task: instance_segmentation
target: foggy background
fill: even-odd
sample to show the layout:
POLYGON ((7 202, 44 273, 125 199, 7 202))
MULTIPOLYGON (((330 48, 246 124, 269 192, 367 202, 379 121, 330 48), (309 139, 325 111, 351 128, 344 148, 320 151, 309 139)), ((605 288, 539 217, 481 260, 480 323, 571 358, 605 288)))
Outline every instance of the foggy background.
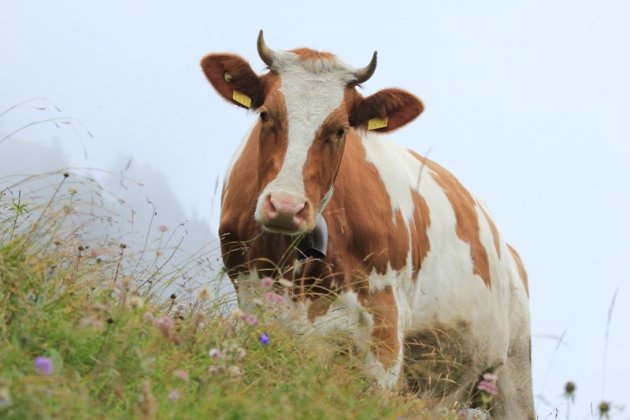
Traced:
POLYGON ((256 54, 256 35, 263 28, 270 48, 285 49, 306 46, 336 53, 342 60, 357 67, 366 65, 376 49, 380 60, 375 75, 363 86, 367 95, 390 85, 407 89, 422 98, 427 109, 415 122, 383 140, 401 142, 445 166, 490 207, 502 236, 519 251, 529 271, 532 320, 534 389, 540 419, 565 413, 564 383, 571 379, 577 386, 573 418, 590 418, 601 400, 613 402, 613 418, 629 418, 630 336, 626 324, 630 319, 630 225, 629 170, 630 145, 630 3, 621 0, 600 2, 535 0, 518 4, 498 1, 408 2, 187 2, 176 5, 161 1, 3 1, 0 16, 0 113, 31 98, 46 98, 21 105, 0 117, 0 176, 69 167, 95 168, 94 177, 125 198, 138 213, 138 230, 146 230, 155 206, 152 234, 157 235, 156 226, 187 224, 186 246, 192 249, 215 240, 219 208, 215 187, 238 143, 256 117, 221 100, 206 81, 197 63, 206 52, 233 52, 245 57, 258 72, 265 67, 256 54), (53 118, 70 118, 70 124, 36 123, 5 139, 11 133, 31 123, 53 118), (119 187, 120 176, 145 184, 141 189, 119 187), (608 348, 605 338, 609 314, 608 348))

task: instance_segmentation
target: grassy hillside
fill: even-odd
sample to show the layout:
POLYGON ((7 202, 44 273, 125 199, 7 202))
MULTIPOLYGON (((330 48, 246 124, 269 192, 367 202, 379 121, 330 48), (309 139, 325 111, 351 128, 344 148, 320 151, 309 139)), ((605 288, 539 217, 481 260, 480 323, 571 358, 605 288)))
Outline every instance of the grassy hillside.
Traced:
MULTIPOLYGON (((273 320, 278 303, 263 302, 255 315, 230 310, 227 300, 233 296, 216 298, 211 288, 187 288, 184 295, 163 293, 164 288, 182 280, 183 272, 162 273, 160 263, 141 268, 123 241, 111 237, 90 237, 90 225, 104 218, 104 211, 96 211, 92 192, 84 180, 75 181, 72 174, 50 174, 48 188, 34 190, 44 201, 25 196, 25 184, 16 183, 0 195, 0 418, 371 418, 424 417, 422 402, 409 397, 388 395, 376 389, 372 381, 363 375, 358 358, 347 355, 349 347, 340 337, 295 336, 273 320)), ((156 260, 165 250, 154 251, 156 260)))

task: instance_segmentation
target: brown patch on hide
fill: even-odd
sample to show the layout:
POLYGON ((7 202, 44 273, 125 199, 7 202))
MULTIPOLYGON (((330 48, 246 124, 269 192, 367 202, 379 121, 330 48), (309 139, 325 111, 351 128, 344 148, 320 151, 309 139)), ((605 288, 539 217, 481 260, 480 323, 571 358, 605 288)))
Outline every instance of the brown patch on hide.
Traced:
POLYGON ((416 191, 412 189, 411 192, 414 205, 413 223, 410 227, 412 238, 412 277, 416 281, 424 259, 430 251, 430 244, 428 236, 428 231, 430 224, 430 211, 425 199, 416 191))
POLYGON ((299 56, 300 61, 327 61, 334 62, 337 60, 335 55, 331 53, 318 51, 307 48, 299 48, 290 51, 299 56))
MULTIPOLYGON (((345 139, 347 134, 347 116, 343 107, 339 107, 328 116, 315 134, 312 144, 308 151, 307 158, 302 173, 306 197, 312 208, 316 210, 320 207, 325 195, 333 185, 339 169, 344 152, 345 139)), ((314 224, 314 211, 313 213, 313 226, 314 224)))
MULTIPOLYGON (((260 114, 266 113, 266 120, 259 120, 259 131, 252 134, 249 141, 254 141, 258 142, 258 151, 257 164, 258 172, 253 179, 243 179, 242 182, 250 182, 254 179, 258 180, 258 189, 256 195, 256 200, 261 192, 272 180, 276 178, 283 164, 288 146, 288 119, 285 98, 279 91, 275 90, 267 96, 264 106, 260 110, 260 114)), ((239 187, 242 183, 236 183, 239 187)))
POLYGON ((450 203, 455 215, 456 221, 456 233, 458 238, 470 245, 470 251, 473 264, 473 272, 481 277, 487 287, 490 287, 491 280, 490 275, 489 261, 486 249, 481 242, 479 234, 480 233, 479 222, 476 210, 476 203, 472 196, 452 174, 439 165, 427 159, 420 157, 419 160, 425 164, 428 169, 433 173, 433 178, 442 189, 450 203))
POLYGON ((360 298, 361 303, 369 312, 372 316, 373 320, 372 339, 372 350, 378 359, 386 369, 392 366, 396 363, 400 349, 400 344, 398 338, 398 309, 394 294, 391 286, 387 286, 384 290, 371 292, 360 298))
POLYGON ((500 248, 500 237, 498 231, 494 222, 492 218, 483 206, 480 205, 479 207, 482 211, 487 221, 493 236, 493 240, 496 252, 499 259, 501 255, 500 248))
POLYGON ((520 278, 525 288, 528 297, 529 295, 528 280, 528 276, 523 262, 520 256, 517 252, 512 246, 508 244, 507 246, 511 253, 517 266, 520 278))
POLYGON ((329 227, 329 232, 344 231, 346 239, 340 248, 333 251, 340 253, 341 261, 358 261, 365 277, 373 270, 380 274, 385 274, 389 269, 400 270, 405 266, 407 254, 409 250, 409 236, 406 223, 400 210, 393 211, 389 195, 377 169, 374 165, 366 161, 366 152, 358 133, 351 129, 346 139, 344 159, 342 160, 332 199, 324 214, 337 215, 330 224, 342 223, 338 230, 329 227))

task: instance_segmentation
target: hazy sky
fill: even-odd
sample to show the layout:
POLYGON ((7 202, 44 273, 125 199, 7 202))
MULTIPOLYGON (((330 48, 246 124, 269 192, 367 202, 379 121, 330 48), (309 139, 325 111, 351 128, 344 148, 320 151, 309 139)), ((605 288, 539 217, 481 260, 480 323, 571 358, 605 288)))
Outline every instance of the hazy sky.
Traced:
MULTIPOLYGON (((576 381, 578 390, 574 418, 584 418, 602 398, 616 405, 630 404, 630 336, 625 325, 630 319, 630 220, 630 1, 503 1, 399 2, 215 2, 107 1, 3 1, 0 16, 0 112, 26 99, 45 96, 62 110, 38 111, 33 104, 15 110, 0 119, 0 131, 6 134, 27 123, 55 116, 74 117, 78 122, 58 129, 49 123, 30 127, 9 140, 59 144, 71 165, 106 169, 126 158, 162 173, 189 216, 196 214, 216 227, 217 209, 211 210, 216 176, 222 175, 234 149, 255 117, 221 100, 207 83, 197 63, 207 52, 234 51, 249 60, 255 70, 263 70, 254 45, 259 28, 264 28, 268 44, 277 50, 308 46, 333 52, 356 67, 366 65, 375 49, 380 53, 376 74, 364 85, 367 94, 388 86, 402 87, 422 97, 427 110, 416 122, 385 139, 412 147, 452 170, 469 189, 488 204, 504 237, 520 251, 530 275, 535 394, 542 394, 550 404, 537 400, 539 417, 544 418, 556 407, 563 413, 562 390, 566 380, 576 381), (619 289, 610 327, 605 382, 603 364, 606 324, 612 296, 619 289), (563 344, 553 340, 565 331, 563 344)), ((615 413, 614 418, 629 418, 630 407, 615 413)), ((0 165, 6 144, 0 143, 0 165)))

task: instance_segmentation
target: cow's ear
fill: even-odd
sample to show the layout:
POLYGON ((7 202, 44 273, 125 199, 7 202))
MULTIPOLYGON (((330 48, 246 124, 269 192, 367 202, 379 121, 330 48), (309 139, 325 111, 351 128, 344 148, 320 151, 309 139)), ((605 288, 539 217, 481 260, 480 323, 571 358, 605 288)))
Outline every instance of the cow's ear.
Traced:
POLYGON ((423 111, 424 107, 423 103, 415 96, 401 89, 390 88, 382 90, 370 96, 364 98, 357 95, 351 108, 349 118, 350 124, 354 127, 383 132, 391 131, 403 126, 417 117, 423 111))
POLYGON ((240 57, 230 54, 211 54, 204 57, 201 61, 201 66, 207 78, 220 95, 229 101, 242 107, 255 109, 259 107, 264 103, 265 91, 265 87, 264 78, 257 75, 246 61, 240 57))

